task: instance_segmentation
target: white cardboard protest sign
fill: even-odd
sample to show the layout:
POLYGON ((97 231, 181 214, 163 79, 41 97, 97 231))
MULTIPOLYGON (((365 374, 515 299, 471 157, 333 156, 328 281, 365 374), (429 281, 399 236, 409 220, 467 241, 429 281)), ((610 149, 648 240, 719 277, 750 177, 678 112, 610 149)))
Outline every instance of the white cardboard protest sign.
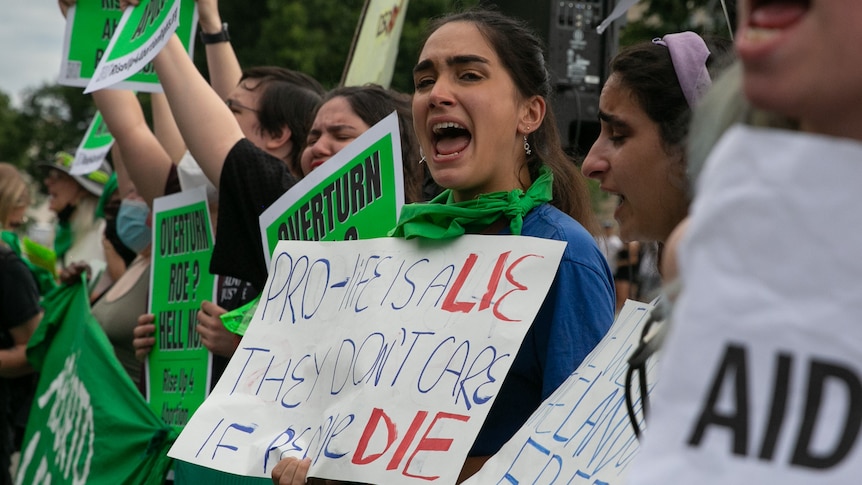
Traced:
POLYGON ((268 280, 250 326, 215 390, 194 415, 168 454, 174 458, 240 475, 267 477, 282 456, 311 457, 310 476, 370 483, 455 483, 462 463, 551 284, 566 243, 520 236, 469 235, 446 241, 391 238, 334 242, 281 241, 275 250, 268 280))
POLYGON ((398 52, 398 48, 409 0, 368 0, 365 4, 360 21, 360 25, 352 46, 342 81, 344 86, 359 86, 369 83, 378 84, 387 88, 390 86, 398 52))
MULTIPOLYGON (((653 309, 652 305, 628 300, 611 328, 602 340, 563 384, 542 404, 513 438, 464 484, 512 483, 551 484, 589 483, 612 484, 623 483, 629 465, 638 450, 638 443, 629 419, 625 403, 625 376, 628 369, 628 358, 638 346, 643 328, 653 309)), ((647 374, 650 390, 655 386, 655 365, 657 361, 654 357, 649 362, 647 374)), ((641 427, 643 419, 639 394, 635 389, 635 408, 641 427)))
POLYGON ((630 472, 630 484, 678 483, 719 484, 736 483, 825 484, 858 483, 862 474, 862 446, 859 442, 862 419, 862 331, 858 314, 862 292, 862 260, 855 253, 862 245, 862 231, 857 210, 862 169, 862 145, 855 142, 791 132, 736 126, 726 133, 709 158, 699 184, 687 235, 679 251, 683 288, 671 319, 670 335, 663 352, 659 385, 655 392, 643 447, 630 472))

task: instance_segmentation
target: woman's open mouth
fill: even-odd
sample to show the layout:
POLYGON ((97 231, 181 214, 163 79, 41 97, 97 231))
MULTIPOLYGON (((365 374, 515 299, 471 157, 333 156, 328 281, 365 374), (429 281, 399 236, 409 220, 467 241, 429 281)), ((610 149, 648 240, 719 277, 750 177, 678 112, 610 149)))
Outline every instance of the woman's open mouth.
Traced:
POLYGON ((469 130, 459 123, 449 121, 437 123, 432 126, 432 141, 435 151, 434 159, 443 161, 456 158, 469 146, 472 140, 472 135, 469 130))
POLYGON ((746 33, 749 38, 771 37, 781 31, 791 27, 801 20, 810 8, 810 0, 750 0, 746 33))

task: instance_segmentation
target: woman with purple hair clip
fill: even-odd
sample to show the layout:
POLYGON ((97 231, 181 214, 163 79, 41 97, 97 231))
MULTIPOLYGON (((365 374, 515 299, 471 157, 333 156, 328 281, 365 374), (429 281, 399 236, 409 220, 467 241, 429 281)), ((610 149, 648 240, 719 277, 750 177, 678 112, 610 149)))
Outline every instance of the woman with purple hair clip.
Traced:
POLYGON ((693 108, 711 84, 711 79, 732 61, 732 46, 729 40, 704 38, 692 32, 681 32, 633 45, 620 51, 611 62, 609 76, 601 93, 599 105, 600 134, 583 162, 582 173, 600 182, 602 190, 617 196, 620 200, 614 216, 619 225, 621 238, 625 241, 656 242, 663 245, 675 226, 686 217, 691 199, 685 145, 693 108))
MULTIPOLYGON (((618 221, 620 237, 625 241, 658 244, 658 263, 662 279, 674 281, 676 268, 667 264, 676 260, 671 255, 663 255, 664 246, 673 231, 687 216, 692 197, 686 146, 693 109, 709 88, 714 77, 732 62, 732 45, 729 40, 717 39, 706 40, 694 32, 681 32, 633 45, 620 51, 609 64, 611 73, 601 93, 599 105, 600 134, 583 163, 582 173, 601 182, 601 189, 617 196, 620 200, 613 217, 618 221)), ((665 319, 668 301, 662 298, 654 298, 656 307, 642 330, 642 343, 629 357, 629 370, 626 376, 626 404, 636 437, 641 433, 632 392, 635 373, 639 374, 643 414, 648 411, 647 380, 647 362, 661 338, 645 338, 651 332, 661 334, 668 326, 655 324, 665 319)), ((619 310, 624 305, 628 287, 637 284, 636 275, 621 268, 614 276, 619 310)), ((670 295, 676 291, 666 286, 664 292, 670 295)), ((642 297, 653 298, 659 295, 641 293, 642 297)), ((649 268, 655 275, 659 268, 649 268)))

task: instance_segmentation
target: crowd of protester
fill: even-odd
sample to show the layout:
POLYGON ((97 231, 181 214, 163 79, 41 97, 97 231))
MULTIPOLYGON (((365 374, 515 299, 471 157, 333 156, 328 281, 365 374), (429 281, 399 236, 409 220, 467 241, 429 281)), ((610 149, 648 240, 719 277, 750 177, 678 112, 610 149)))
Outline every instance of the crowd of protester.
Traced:
MULTIPOLYGON (((0 485, 11 483, 11 458, 20 447, 36 376, 25 357, 27 343, 42 318, 39 298, 56 286, 87 280, 92 313, 108 337, 124 370, 143 393, 144 361, 155 345, 155 316, 147 312, 151 261, 150 214, 155 198, 205 185, 216 236, 210 271, 218 280, 216 301, 205 301, 197 314, 197 331, 213 358, 213 386, 243 338, 225 327, 221 316, 253 301, 263 289, 268 275, 257 217, 290 188, 391 112, 398 113, 406 203, 390 237, 449 239, 465 234, 513 234, 565 241, 567 246, 551 287, 461 469, 459 483, 477 472, 502 447, 604 337, 626 300, 657 301, 665 284, 678 274, 676 252, 695 193, 689 159, 701 162, 689 147, 693 116, 706 117, 697 105, 734 58, 733 42, 682 31, 626 47, 613 58, 599 101, 600 134, 579 168, 563 151, 553 112, 553 90, 540 39, 522 22, 492 10, 473 9, 431 21, 413 69, 414 93, 405 95, 376 85, 340 86, 328 91, 309 75, 277 66, 240 67, 223 27, 216 0, 198 0, 199 23, 208 64, 208 81, 197 69, 177 37, 172 38, 153 61, 165 94, 152 96, 153 126, 148 125, 135 92, 105 89, 92 96, 116 142, 109 161, 85 177, 68 173, 73 156, 64 152, 44 165, 44 184, 56 221, 52 265, 38 264, 21 251, 16 232, 30 203, 32 187, 14 167, 0 163, 0 312, 0 485), (619 200, 613 219, 600 223, 590 204, 587 177, 619 200)), ((742 67, 732 72, 744 80, 745 94, 756 107, 776 113, 780 126, 853 139, 861 138, 830 121, 862 85, 855 69, 840 78, 845 94, 817 98, 832 104, 833 111, 816 110, 803 93, 789 101, 765 87, 770 78, 744 37, 742 67)), ((256 481, 176 462, 174 483, 252 483, 256 481)), ((285 457, 271 473, 275 484, 306 483, 310 460, 285 457)), ((752 19, 750 5, 743 3, 742 25, 752 19)), ((59 0, 63 14, 75 0, 59 0)), ((859 26, 858 15, 840 25, 859 26)))

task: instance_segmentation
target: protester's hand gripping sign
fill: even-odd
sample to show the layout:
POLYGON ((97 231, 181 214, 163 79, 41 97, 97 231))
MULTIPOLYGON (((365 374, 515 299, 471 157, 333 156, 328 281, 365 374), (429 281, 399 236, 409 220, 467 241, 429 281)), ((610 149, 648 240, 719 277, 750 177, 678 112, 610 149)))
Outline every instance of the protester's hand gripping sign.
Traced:
POLYGON ((364 239, 385 236, 396 224, 404 199, 403 165, 397 113, 393 112, 357 138, 329 160, 301 180, 269 207, 260 217, 261 233, 267 265, 279 240, 301 240, 330 241, 364 239))
POLYGON ((146 369, 147 397, 153 411, 178 431, 187 423, 189 418, 205 399, 210 387, 210 368, 211 354, 202 344, 196 329, 198 311, 204 300, 214 301, 215 292, 215 277, 208 271, 213 245, 213 239, 205 188, 201 186, 190 190, 155 199, 153 209, 153 252, 150 291, 150 312, 155 315, 156 343, 148 358, 146 369))
POLYGON ((859 483, 862 472, 862 327, 858 318, 862 289, 862 260, 853 254, 862 244, 862 227, 859 223, 858 186, 862 176, 862 143, 792 132, 737 126, 730 129, 712 151, 702 174, 688 229, 679 254, 683 286, 671 319, 671 330, 663 352, 659 384, 654 395, 642 450, 630 470, 630 484, 685 483, 709 484, 760 483, 789 485, 859 483))
POLYGON ((212 394, 192 418, 170 453, 171 457, 236 474, 268 477, 274 465, 285 455, 312 458, 311 476, 371 483, 454 483, 463 461, 552 282, 564 248, 564 242, 526 237, 470 235, 447 241, 389 238, 336 242, 283 241, 277 246, 266 285, 248 332, 212 394))
MULTIPOLYGON (((119 39, 121 50, 132 46, 128 43, 140 23, 121 20, 134 15, 138 17, 150 10, 143 5, 151 0, 143 0, 140 6, 121 11, 119 0, 78 0, 75 6, 68 10, 62 58, 58 82, 64 86, 87 87, 89 82, 96 76, 97 67, 105 56, 111 43, 117 43, 114 37, 119 39), (125 34, 121 34, 121 23, 124 27, 125 34)), ((123 69, 121 78, 112 77, 108 84, 101 82, 97 88, 88 88, 88 92, 107 86, 119 89, 127 89, 145 92, 161 92, 159 81, 150 61, 158 51, 157 47, 149 51, 149 59, 135 63, 127 69, 123 69)), ((154 0, 153 5, 165 4, 166 14, 179 7, 178 25, 172 24, 178 36, 191 55, 193 51, 197 22, 197 8, 194 0, 154 0)), ((157 25, 145 22, 144 31, 136 37, 136 45, 143 41, 150 40, 161 31, 157 25)), ((161 46, 171 35, 166 30, 161 46)), ((115 53, 109 59, 117 59, 115 53)))
MULTIPOLYGON (((604 338, 571 375, 536 411, 515 436, 474 475, 465 484, 513 483, 548 484, 571 484, 575 483, 616 485, 624 483, 628 468, 639 448, 625 405, 625 377, 629 368, 628 359, 640 343, 642 329, 650 316, 652 305, 629 300, 604 338)), ((647 375, 650 390, 655 384, 655 367, 658 359, 649 360, 647 375)), ((641 399, 636 399, 634 405, 637 421, 643 422, 641 399)))

